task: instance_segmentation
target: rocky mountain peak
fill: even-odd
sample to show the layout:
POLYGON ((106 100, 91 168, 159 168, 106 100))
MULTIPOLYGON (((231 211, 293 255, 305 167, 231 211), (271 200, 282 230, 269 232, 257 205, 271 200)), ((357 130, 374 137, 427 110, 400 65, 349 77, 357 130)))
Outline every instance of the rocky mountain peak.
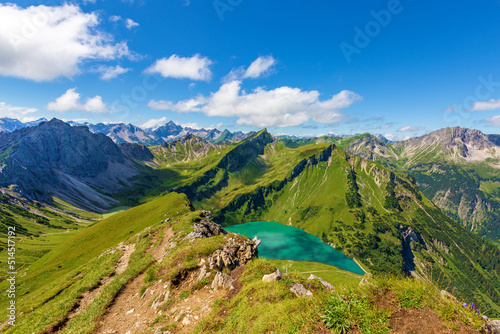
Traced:
POLYGON ((117 191, 127 184, 130 177, 138 173, 128 157, 123 155, 118 146, 108 137, 102 134, 92 134, 87 127, 74 127, 58 119, 52 119, 39 125, 4 135, 0 148, 0 154, 4 157, 2 161, 3 166, 0 172, 0 187, 9 187, 15 185, 21 197, 50 202, 53 195, 59 197, 73 204, 93 210, 99 210, 115 202, 106 195, 117 191))

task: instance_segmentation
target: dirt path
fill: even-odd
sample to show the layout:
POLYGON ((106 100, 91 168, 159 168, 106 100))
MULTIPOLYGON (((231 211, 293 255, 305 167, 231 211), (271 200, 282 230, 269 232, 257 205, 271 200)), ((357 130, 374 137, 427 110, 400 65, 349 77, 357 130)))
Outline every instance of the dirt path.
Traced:
MULTIPOLYGON (((214 291, 207 285, 198 290, 193 291, 192 287, 196 284, 199 276, 199 270, 194 270, 189 273, 179 286, 171 287, 168 281, 161 280, 148 287, 141 296, 140 292, 144 282, 145 274, 140 275, 127 284, 116 297, 113 303, 99 321, 93 334, 141 334, 149 332, 153 333, 168 322, 176 324, 176 333, 191 333, 194 329, 212 310, 214 301, 226 295, 229 291, 221 289, 214 291), (175 301, 175 305, 167 306, 170 300, 175 301), (162 320, 153 325, 156 319, 162 320)), ((160 263, 170 248, 175 247, 172 240, 174 235, 172 228, 167 228, 159 245, 152 249, 151 254, 160 263)), ((154 238, 153 243, 158 242, 154 238)))
POLYGON ((174 236, 174 233, 171 227, 167 227, 165 231, 163 238, 160 244, 153 250, 152 255, 158 262, 162 260, 165 254, 170 243, 170 239, 174 236))
MULTIPOLYGON (((117 295, 113 303, 98 323, 94 333, 105 333, 122 334, 143 333, 151 329, 151 325, 155 319, 164 313, 158 308, 169 300, 171 293, 168 285, 161 280, 150 286, 141 296, 140 291, 143 284, 145 274, 141 274, 125 285, 121 292, 117 295)), ((153 257, 159 262, 162 260, 171 239, 174 234, 171 228, 167 228, 159 245, 152 250, 153 257)), ((156 240, 157 239, 153 239, 153 244, 156 240)))
POLYGON ((119 249, 123 252, 122 256, 120 258, 117 262, 115 266, 115 274, 118 275, 122 274, 127 269, 131 254, 135 251, 135 244, 131 244, 127 245, 120 244, 116 247, 119 249))

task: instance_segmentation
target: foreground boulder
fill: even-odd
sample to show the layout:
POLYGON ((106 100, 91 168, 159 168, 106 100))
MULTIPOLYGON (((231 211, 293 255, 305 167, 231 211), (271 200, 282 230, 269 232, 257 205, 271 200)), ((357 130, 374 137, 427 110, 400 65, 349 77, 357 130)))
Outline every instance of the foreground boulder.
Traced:
POLYGON ((212 283, 212 287, 214 290, 223 289, 230 289, 232 288, 232 284, 234 280, 228 275, 218 271, 212 283))
POLYGON ((280 280, 282 277, 283 276, 280 270, 278 269, 275 270, 277 271, 271 274, 265 275, 264 275, 262 279, 262 281, 267 282, 271 282, 280 280))
POLYGON ((309 280, 319 280, 322 285, 328 290, 330 290, 334 289, 333 285, 329 283, 317 276, 313 274, 311 274, 308 279, 309 280))
POLYGON ((292 292, 298 297, 308 296, 311 297, 313 296, 312 292, 308 290, 301 284, 296 284, 289 290, 292 292))

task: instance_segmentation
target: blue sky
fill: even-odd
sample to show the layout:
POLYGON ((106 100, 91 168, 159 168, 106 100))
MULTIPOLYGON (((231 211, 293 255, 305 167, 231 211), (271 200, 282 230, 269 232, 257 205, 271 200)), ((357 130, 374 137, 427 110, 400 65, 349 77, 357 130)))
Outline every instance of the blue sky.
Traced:
POLYGON ((55 1, 16 1, 0 5, 0 116, 28 120, 40 117, 97 122, 129 122, 137 125, 154 126, 170 120, 192 126, 248 131, 266 127, 274 134, 318 135, 330 133, 345 134, 367 132, 384 134, 392 139, 399 139, 450 126, 477 128, 487 133, 497 133, 500 125, 500 1, 482 1, 480 5, 467 2, 441 2, 418 0, 363 1, 357 0, 344 1, 180 0, 157 1, 147 0, 107 1, 103 0, 63 2, 55 1))

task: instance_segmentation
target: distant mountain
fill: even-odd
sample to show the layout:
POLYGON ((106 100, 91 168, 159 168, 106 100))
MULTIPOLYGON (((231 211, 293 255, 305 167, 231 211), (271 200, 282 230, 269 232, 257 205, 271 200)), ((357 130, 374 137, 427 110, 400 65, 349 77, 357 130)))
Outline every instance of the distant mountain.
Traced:
POLYGON ((381 163, 389 167, 412 175, 417 181, 422 192, 444 211, 449 216, 469 229, 481 235, 499 241, 500 235, 500 135, 488 135, 473 129, 455 127, 437 130, 426 135, 395 143, 386 143, 371 135, 366 134, 342 140, 340 144, 347 152, 381 163))
POLYGON ((11 132, 27 127, 35 126, 43 122, 47 121, 47 119, 43 118, 34 121, 28 122, 23 123, 17 119, 9 118, 0 118, 0 132, 10 133, 11 132))
POLYGON ((106 135, 112 139, 116 144, 129 143, 134 143, 143 144, 148 146, 153 145, 157 145, 162 141, 153 134, 149 133, 142 129, 129 123, 129 124, 120 123, 114 124, 107 124, 99 123, 94 125, 92 124, 86 124, 91 132, 96 133, 101 133, 106 135))
POLYGON ((131 159, 124 155, 118 146, 108 137, 102 134, 92 134, 87 127, 75 127, 59 120, 54 119, 48 122, 44 122, 35 127, 27 127, 11 133, 0 133, 0 187, 15 193, 24 198, 52 203, 52 197, 58 197, 70 203, 89 210, 98 211, 119 203, 110 196, 129 184, 128 179, 138 174, 138 169, 131 159))
POLYGON ((221 144, 231 144, 242 140, 252 135, 254 132, 247 133, 239 132, 232 133, 227 130, 221 131, 217 129, 196 129, 188 127, 183 127, 171 121, 157 128, 149 128, 143 129, 132 124, 118 123, 105 124, 103 123, 94 124, 69 122, 72 126, 87 126, 91 132, 104 134, 111 138, 116 144, 129 143, 135 143, 150 146, 159 145, 165 142, 171 142, 190 134, 194 135, 212 143, 221 144))
POLYGON ((158 146, 151 148, 153 154, 158 165, 163 166, 167 166, 178 163, 185 162, 189 162, 194 160, 198 160, 216 151, 221 151, 223 147, 220 145, 213 144, 198 137, 192 134, 189 134, 184 137, 168 143, 165 142, 158 146))

